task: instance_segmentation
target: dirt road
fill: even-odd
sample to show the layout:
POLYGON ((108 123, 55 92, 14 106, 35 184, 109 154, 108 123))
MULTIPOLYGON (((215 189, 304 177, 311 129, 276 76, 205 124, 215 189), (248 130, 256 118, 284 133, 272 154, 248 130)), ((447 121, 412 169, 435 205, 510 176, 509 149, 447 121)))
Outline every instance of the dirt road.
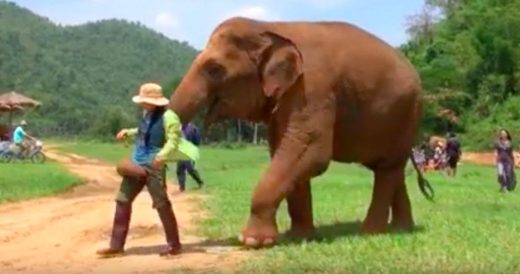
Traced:
POLYGON ((199 218, 203 218, 204 214, 198 206, 198 202, 205 197, 194 193, 172 194, 171 197, 180 227, 182 241, 185 247, 185 253, 177 257, 168 259, 162 258, 156 254, 164 247, 165 242, 161 225, 156 211, 151 208, 151 199, 146 191, 140 194, 134 203, 132 220, 126 248, 127 256, 110 259, 98 259, 95 255, 95 250, 108 244, 114 209, 114 198, 120 179, 112 166, 93 160, 70 154, 62 154, 49 150, 48 156, 62 164, 86 180, 85 184, 61 195, 0 206, 0 273, 105 273, 165 273, 174 269, 206 270, 211 269, 230 269, 246 257, 246 252, 234 248, 209 243, 199 236, 195 235, 195 221, 199 218))
MULTIPOLYGON (((496 161, 495 156, 493 152, 484 152, 476 153, 468 152, 464 152, 462 156, 462 161, 476 164, 481 165, 493 166, 496 165, 496 161)), ((520 167, 520 153, 516 152, 514 154, 516 167, 520 167)))

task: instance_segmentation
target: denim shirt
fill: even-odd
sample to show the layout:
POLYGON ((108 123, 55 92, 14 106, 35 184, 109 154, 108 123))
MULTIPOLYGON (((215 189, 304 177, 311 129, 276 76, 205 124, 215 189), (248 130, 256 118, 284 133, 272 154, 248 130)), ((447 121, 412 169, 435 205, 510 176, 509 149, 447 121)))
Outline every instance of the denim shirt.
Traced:
MULTIPOLYGON (((184 160, 197 161, 199 158, 199 148, 182 136, 181 122, 176 113, 168 109, 161 118, 162 122, 160 122, 164 131, 161 136, 165 137, 165 142, 162 147, 158 152, 156 147, 148 151, 137 146, 137 141, 133 154, 134 163, 149 163, 153 161, 153 157, 166 162, 182 161, 184 160)), ((139 128, 126 129, 128 136, 132 137, 139 138, 139 128)), ((149 123, 149 117, 145 117, 145 123, 149 123)))
POLYGON ((134 148, 133 155, 132 159, 135 164, 143 166, 149 166, 162 148, 165 142, 165 133, 162 114, 160 118, 151 126, 150 125, 152 118, 152 113, 147 113, 143 118, 139 126, 134 148))

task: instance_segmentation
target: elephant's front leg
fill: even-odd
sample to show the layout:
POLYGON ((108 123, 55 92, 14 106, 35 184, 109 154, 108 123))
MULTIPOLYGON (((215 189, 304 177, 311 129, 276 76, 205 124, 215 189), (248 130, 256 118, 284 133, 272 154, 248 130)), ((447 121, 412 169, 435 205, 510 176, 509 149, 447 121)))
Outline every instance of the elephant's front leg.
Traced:
POLYGON ((240 237, 241 241, 248 246, 256 247, 273 245, 276 241, 277 234, 276 213, 280 203, 285 197, 289 198, 291 216, 295 222, 296 228, 300 229, 312 227, 312 218, 305 212, 295 212, 300 208, 311 212, 310 195, 308 180, 301 179, 308 178, 318 170, 322 170, 324 165, 327 165, 330 159, 330 142, 322 142, 321 138, 313 138, 303 133, 297 134, 289 133, 282 139, 273 156, 270 165, 257 186, 253 195, 249 220, 240 237), (302 204, 296 201, 300 196, 309 199, 302 204))
MULTIPOLYGON (((305 180, 301 180, 295 183, 294 188, 287 196, 286 200, 288 207, 288 211, 291 221, 291 227, 288 233, 289 237, 296 238, 308 238, 313 235, 315 231, 313 221, 312 203, 310 179, 305 180)), ((273 157, 280 141, 279 135, 275 125, 269 132, 270 157, 273 157)))
POLYGON ((289 237, 300 238, 308 238, 314 235, 315 230, 313 221, 312 200, 310 180, 306 180, 297 183, 292 191, 288 194, 287 199, 288 209, 291 220, 291 227, 289 233, 289 237))

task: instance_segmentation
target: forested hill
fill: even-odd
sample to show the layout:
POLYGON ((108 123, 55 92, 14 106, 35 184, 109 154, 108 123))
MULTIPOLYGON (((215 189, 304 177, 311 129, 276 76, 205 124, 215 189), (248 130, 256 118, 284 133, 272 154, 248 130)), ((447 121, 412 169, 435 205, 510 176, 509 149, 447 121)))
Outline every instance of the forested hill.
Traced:
POLYGON ((426 108, 427 113, 424 125, 425 130, 441 133, 448 128, 447 120, 436 115, 447 109, 454 111, 461 119, 452 127, 465 134, 466 144, 471 144, 476 148, 489 148, 496 131, 501 127, 506 127, 512 131, 515 140, 519 140, 520 128, 520 0, 426 0, 426 5, 422 11, 408 19, 408 31, 412 39, 400 48, 412 61, 420 73, 429 102, 426 108))
POLYGON ((36 111, 31 111, 27 118, 31 122, 31 130, 39 132, 71 134, 84 133, 94 133, 115 128, 132 120, 135 108, 129 99, 143 81, 157 81, 165 87, 165 91, 169 94, 173 85, 185 72, 196 54, 196 50, 187 44, 171 40, 164 36, 139 24, 120 20, 109 20, 70 27, 59 26, 50 21, 12 3, 0 1, 0 92, 16 90, 43 102, 43 106, 36 111))

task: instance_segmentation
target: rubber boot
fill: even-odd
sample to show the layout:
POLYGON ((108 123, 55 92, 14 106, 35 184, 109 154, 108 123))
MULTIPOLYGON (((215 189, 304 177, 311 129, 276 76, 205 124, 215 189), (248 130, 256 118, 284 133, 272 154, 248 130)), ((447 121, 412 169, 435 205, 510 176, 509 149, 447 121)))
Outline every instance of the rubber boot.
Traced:
POLYGON ((102 257, 112 257, 122 255, 124 252, 124 247, 129 228, 130 221, 131 217, 132 207, 129 203, 116 202, 116 206, 111 237, 110 244, 108 248, 98 250, 96 253, 102 257))
POLYGON ((180 185, 179 187, 179 191, 181 192, 185 192, 185 186, 184 185, 180 185))
POLYGON ((176 255, 180 253, 182 247, 180 242, 179 235, 178 227, 175 215, 172 208, 171 203, 167 205, 157 209, 161 222, 163 226, 168 247, 164 251, 160 252, 160 256, 167 256, 176 255))

